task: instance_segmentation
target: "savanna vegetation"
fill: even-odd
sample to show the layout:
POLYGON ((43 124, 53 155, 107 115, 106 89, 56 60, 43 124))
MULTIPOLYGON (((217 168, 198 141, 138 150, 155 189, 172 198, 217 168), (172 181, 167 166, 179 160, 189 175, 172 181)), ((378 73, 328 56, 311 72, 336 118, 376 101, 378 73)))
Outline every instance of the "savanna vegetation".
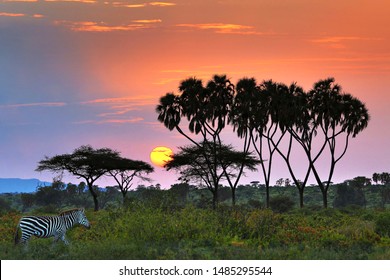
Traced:
POLYGON ((390 191, 389 186, 377 185, 356 186, 363 181, 359 178, 331 187, 329 193, 334 208, 322 209, 322 193, 315 187, 307 187, 304 209, 299 208, 299 195, 294 187, 276 186, 270 188, 270 209, 265 208, 266 187, 255 184, 237 187, 237 204, 235 208, 230 207, 230 187, 222 187, 218 209, 212 210, 212 197, 207 189, 198 189, 187 184, 179 184, 166 191, 157 186, 141 187, 129 192, 124 203, 121 193, 116 189, 98 190, 100 201, 104 202, 100 211, 92 211, 94 203, 86 188, 82 192, 82 184, 78 186, 72 184, 50 187, 40 187, 35 194, 29 194, 36 199, 29 207, 23 204, 25 194, 5 194, 1 196, 4 207, 0 216, 0 259, 7 259, 390 259, 390 200, 384 194, 390 191), (61 242, 54 244, 52 239, 43 239, 31 238, 27 251, 21 246, 14 246, 13 239, 16 225, 21 216, 27 213, 37 215, 56 214, 65 208, 79 207, 87 206, 87 215, 92 226, 90 230, 78 227, 68 231, 69 246, 65 246, 61 242), (56 205, 49 197, 57 197, 56 205))

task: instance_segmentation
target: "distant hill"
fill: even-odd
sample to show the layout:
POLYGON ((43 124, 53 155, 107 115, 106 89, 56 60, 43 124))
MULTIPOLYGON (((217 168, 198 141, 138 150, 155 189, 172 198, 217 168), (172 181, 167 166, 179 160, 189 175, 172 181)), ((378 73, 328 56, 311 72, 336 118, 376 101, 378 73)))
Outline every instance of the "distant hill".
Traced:
POLYGON ((35 192, 38 186, 42 186, 44 185, 48 186, 52 184, 49 182, 45 182, 41 181, 38 179, 31 179, 9 178, 0 178, 0 193, 28 193, 35 192))

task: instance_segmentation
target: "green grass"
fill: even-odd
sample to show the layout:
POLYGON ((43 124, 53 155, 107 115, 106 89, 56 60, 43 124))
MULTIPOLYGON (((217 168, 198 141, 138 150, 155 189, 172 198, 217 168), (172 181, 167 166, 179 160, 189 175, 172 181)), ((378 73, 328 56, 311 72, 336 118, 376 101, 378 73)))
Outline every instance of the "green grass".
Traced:
POLYGON ((67 247, 60 242, 55 244, 51 239, 32 238, 27 248, 13 245, 14 232, 21 213, 5 213, 0 216, 0 259, 182 259, 390 259, 390 239, 388 230, 390 226, 390 211, 370 209, 351 212, 332 209, 320 210, 295 210, 291 212, 280 214, 267 210, 253 210, 222 208, 216 211, 191 207, 173 210, 148 207, 142 204, 135 204, 125 208, 120 208, 96 212, 86 211, 92 226, 90 230, 77 227, 68 232, 68 238, 72 243, 67 247))

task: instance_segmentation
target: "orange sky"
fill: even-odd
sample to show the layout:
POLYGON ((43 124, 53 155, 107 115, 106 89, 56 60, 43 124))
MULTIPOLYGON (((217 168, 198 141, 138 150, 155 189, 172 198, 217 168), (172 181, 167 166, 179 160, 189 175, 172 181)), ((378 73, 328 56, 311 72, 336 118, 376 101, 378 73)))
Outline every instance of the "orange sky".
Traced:
MULTIPOLYGON (((228 0, 117 1, 71 0, 64 1, 2 0, 0 4, 0 57, 1 69, 0 86, 0 129, 6 134, 0 141, 2 159, 14 154, 11 164, 0 162, 0 177, 35 177, 52 175, 34 173, 36 162, 46 155, 68 152, 81 145, 108 146, 119 150, 129 157, 147 161, 153 146, 166 145, 173 149, 187 143, 173 132, 169 132, 157 122, 154 110, 160 96, 169 91, 175 91, 180 81, 192 75, 207 80, 214 74, 226 74, 234 81, 245 76, 254 76, 259 81, 270 78, 285 83, 296 82, 308 90, 316 80, 332 76, 349 92, 365 102, 370 111, 372 119, 367 130, 357 137, 338 169, 337 178, 341 180, 360 175, 371 176, 373 172, 390 171, 390 153, 387 149, 390 96, 388 92, 390 85, 390 2, 386 0, 242 0, 238 1, 228 0), (49 140, 42 144, 42 134, 49 140)), ((160 170, 155 176, 156 183, 162 174, 160 170)), ((275 174, 275 179, 288 174, 275 174)))

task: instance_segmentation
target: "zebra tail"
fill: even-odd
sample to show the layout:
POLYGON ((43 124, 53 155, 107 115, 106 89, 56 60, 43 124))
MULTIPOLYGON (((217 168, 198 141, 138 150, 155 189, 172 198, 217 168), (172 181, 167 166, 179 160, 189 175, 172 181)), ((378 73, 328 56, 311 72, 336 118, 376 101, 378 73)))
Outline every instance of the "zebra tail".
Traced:
POLYGON ((19 223, 18 226, 16 228, 14 239, 14 244, 16 245, 18 244, 20 239, 19 234, 19 223))

